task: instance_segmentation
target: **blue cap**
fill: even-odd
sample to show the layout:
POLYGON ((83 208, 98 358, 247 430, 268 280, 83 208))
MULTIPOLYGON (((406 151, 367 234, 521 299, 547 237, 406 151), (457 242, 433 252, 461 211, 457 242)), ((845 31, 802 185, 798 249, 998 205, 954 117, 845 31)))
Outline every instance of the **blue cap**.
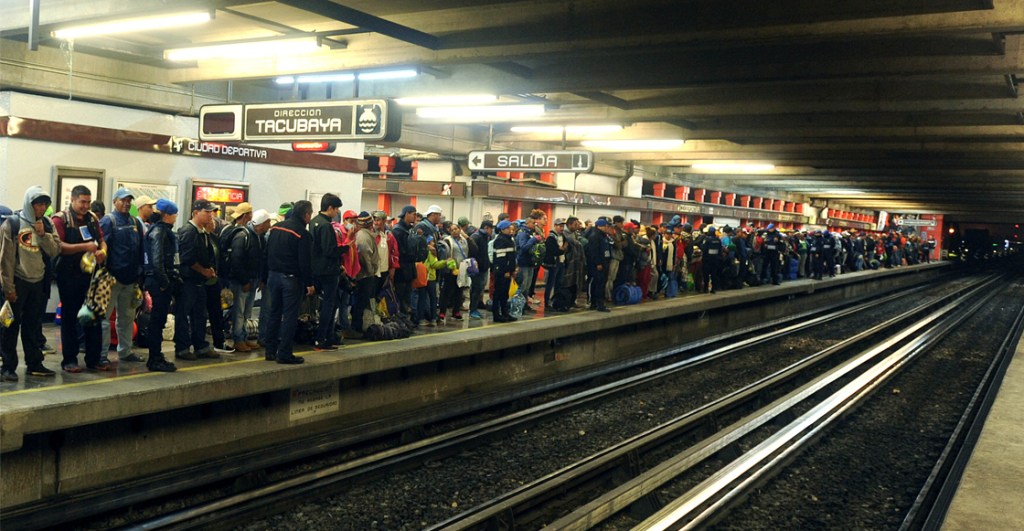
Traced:
POLYGON ((133 194, 129 189, 125 188, 120 188, 116 190, 113 196, 113 200, 120 200, 129 197, 135 198, 133 194))
POLYGON ((502 231, 512 226, 511 222, 507 220, 501 220, 497 225, 497 230, 502 231))
POLYGON ((775 226, 774 224, 770 224, 767 226, 767 230, 772 230, 776 227, 775 226))
POLYGON ((597 227, 603 227, 608 226, 608 222, 607 220, 603 218, 599 218, 595 223, 596 228, 597 227))
POLYGON ((164 214, 169 215, 177 214, 179 211, 178 206, 174 202, 167 199, 162 198, 157 200, 155 207, 156 210, 164 214))

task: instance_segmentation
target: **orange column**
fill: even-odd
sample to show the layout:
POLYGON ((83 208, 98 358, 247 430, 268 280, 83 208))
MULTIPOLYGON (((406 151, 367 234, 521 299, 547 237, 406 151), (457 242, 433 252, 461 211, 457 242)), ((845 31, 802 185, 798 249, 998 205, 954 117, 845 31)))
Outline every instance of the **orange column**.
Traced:
POLYGON ((739 198, 739 203, 737 206, 745 208, 750 208, 751 198, 751 196, 747 195, 741 195, 739 198))
POLYGON ((520 201, 510 200, 505 200, 505 212, 509 214, 509 220, 514 221, 522 218, 522 204, 520 201))
POLYGON ((677 186, 675 189, 675 199, 680 200, 689 200, 690 186, 677 186))
POLYGON ((772 210, 774 205, 775 200, 770 198, 767 198, 763 200, 762 204, 762 208, 766 210, 772 210))
POLYGON ((653 183, 653 195, 657 197, 664 197, 667 185, 666 183, 653 183))
POLYGON ((391 215, 392 211, 392 195, 385 193, 379 193, 377 203, 377 209, 391 215))
POLYGON ((715 204, 720 204, 722 197, 722 191, 711 191, 710 194, 710 203, 715 204))
POLYGON ((693 201, 703 203, 705 198, 706 189, 699 188, 693 190, 694 197, 693 201))
POLYGON ((550 183, 555 183, 555 173, 551 172, 541 172, 539 176, 541 182, 550 183))
POLYGON ((764 199, 759 197, 753 197, 752 199, 752 203, 750 207, 751 208, 757 209, 761 209, 764 199))
POLYGON ((733 193, 725 193, 724 195, 725 201, 724 205, 729 206, 734 206, 736 200, 737 194, 733 193))

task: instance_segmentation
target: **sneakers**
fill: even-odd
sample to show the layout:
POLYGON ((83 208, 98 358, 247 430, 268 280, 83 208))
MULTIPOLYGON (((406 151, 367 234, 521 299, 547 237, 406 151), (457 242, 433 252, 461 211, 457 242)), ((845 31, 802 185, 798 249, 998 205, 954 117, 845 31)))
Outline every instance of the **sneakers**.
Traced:
POLYGON ((236 348, 231 348, 226 345, 216 346, 213 347, 213 351, 217 353, 231 353, 235 352, 236 348))
POLYGON ((54 377, 56 372, 47 368, 41 365, 33 367, 29 367, 26 372, 30 375, 34 376, 47 377, 54 377))
POLYGON ((304 363, 304 358, 298 357, 293 355, 288 357, 280 357, 276 360, 278 364, 295 365, 304 363))
POLYGON ((73 364, 62 365, 62 371, 69 373, 82 373, 84 370, 76 363, 71 363, 73 364))
MULTIPOLYGON (((225 350, 219 350, 215 348, 208 348, 207 350, 195 353, 198 358, 211 359, 217 359, 221 358, 220 352, 225 352, 225 350)), ((230 352, 234 352, 233 348, 230 352)))
POLYGON ((334 351, 338 350, 339 347, 328 344, 318 342, 314 346, 314 350, 318 352, 334 351))
POLYGON ((49 343, 44 343, 40 348, 40 349, 44 356, 47 355, 52 355, 56 354, 56 349, 48 344, 49 343))
POLYGON ((147 363, 147 369, 152 372, 175 372, 177 368, 174 364, 166 360, 158 360, 147 363))
POLYGON ((474 311, 470 312, 469 315, 471 320, 481 320, 482 316, 479 312, 474 310, 474 311))
POLYGON ((120 359, 121 362, 144 362, 145 359, 133 353, 120 359))
POLYGON ((452 315, 453 319, 458 320, 462 320, 462 317, 461 312, 454 312, 452 315))
POLYGON ((0 379, 6 381, 17 382, 19 379, 18 375, 12 370, 4 368, 5 369, 0 369, 0 379))
POLYGON ((107 360, 102 360, 95 365, 87 367, 90 369, 103 372, 108 372, 114 370, 114 366, 107 360))

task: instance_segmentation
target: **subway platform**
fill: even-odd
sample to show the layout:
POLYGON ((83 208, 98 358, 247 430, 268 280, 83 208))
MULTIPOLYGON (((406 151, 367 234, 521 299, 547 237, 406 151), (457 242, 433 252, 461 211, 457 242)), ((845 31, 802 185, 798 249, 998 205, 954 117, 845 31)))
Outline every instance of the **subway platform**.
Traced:
MULTIPOLYGON (((520 322, 501 324, 464 319, 435 329, 423 329, 408 339, 376 342, 349 341, 336 352, 297 351, 307 362, 292 367, 264 361, 262 352, 224 354, 220 359, 178 362, 176 373, 150 373, 143 363, 119 363, 116 371, 58 374, 56 378, 26 377, 22 366, 19 381, 0 386, 0 447, 3 472, 1 509, 153 475, 172 469, 317 434, 348 428, 364 437, 396 426, 383 426, 380 419, 413 414, 428 408, 461 403, 466 410, 506 400, 509 394, 605 366, 634 361, 639 356, 736 328, 815 309, 842 299, 858 299, 928 281, 949 271, 949 262, 848 274, 821 281, 800 280, 709 295, 692 295, 615 308, 610 313, 575 311, 545 317, 542 311, 520 322)), ((59 354, 46 357, 45 366, 59 370, 59 354)), ((52 346, 60 344, 53 326, 47 328, 52 346)))

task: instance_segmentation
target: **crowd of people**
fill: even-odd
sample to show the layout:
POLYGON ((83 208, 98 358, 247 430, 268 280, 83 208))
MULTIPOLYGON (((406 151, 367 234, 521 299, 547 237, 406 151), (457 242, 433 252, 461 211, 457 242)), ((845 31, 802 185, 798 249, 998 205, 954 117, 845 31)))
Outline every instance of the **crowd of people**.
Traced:
POLYGON ((317 317, 310 341, 317 351, 333 351, 348 338, 360 338, 383 314, 401 315, 413 328, 438 326, 449 319, 462 320, 465 306, 470 320, 514 321, 543 305, 545 315, 584 307, 604 312, 612 302, 634 303, 616 295, 625 286, 647 299, 742 288, 804 277, 822 278, 843 272, 927 262, 935 243, 893 232, 882 234, 818 231, 782 231, 772 225, 762 228, 706 225, 697 230, 678 216, 653 227, 615 215, 585 221, 573 216, 549 223, 544 211, 534 210, 521 220, 485 217, 476 228, 466 217, 446 221, 442 208, 405 206, 393 217, 385 211, 342 211, 342 200, 335 194, 323 195, 317 212, 308 200, 286 203, 273 213, 241 203, 220 218, 217 206, 206 200, 194 200, 188 220, 175 230, 180 208, 171 200, 135 196, 126 188, 115 191, 110 214, 85 186, 73 187, 69 209, 51 215, 51 199, 38 185, 27 189, 21 211, 0 211, 0 282, 12 319, 2 331, 2 380, 17 381, 19 332, 28 375, 44 377, 56 374, 43 365, 44 353, 56 353, 45 341, 41 327, 52 282, 56 280, 61 306, 61 370, 70 373, 83 372, 78 356, 83 351, 86 369, 109 371, 110 324, 113 320, 119 362, 144 362, 150 371, 174 372, 176 365, 163 354, 161 340, 173 308, 174 361, 221 357, 224 352, 264 350, 265 359, 283 364, 303 363, 293 352, 301 307, 317 317), (256 341, 250 329, 257 292, 262 300, 256 341), (147 348, 146 358, 133 351, 132 334, 135 325, 147 348), (540 271, 544 272, 544 292, 536 291, 540 271), (141 308, 148 319, 138 320, 141 308))

